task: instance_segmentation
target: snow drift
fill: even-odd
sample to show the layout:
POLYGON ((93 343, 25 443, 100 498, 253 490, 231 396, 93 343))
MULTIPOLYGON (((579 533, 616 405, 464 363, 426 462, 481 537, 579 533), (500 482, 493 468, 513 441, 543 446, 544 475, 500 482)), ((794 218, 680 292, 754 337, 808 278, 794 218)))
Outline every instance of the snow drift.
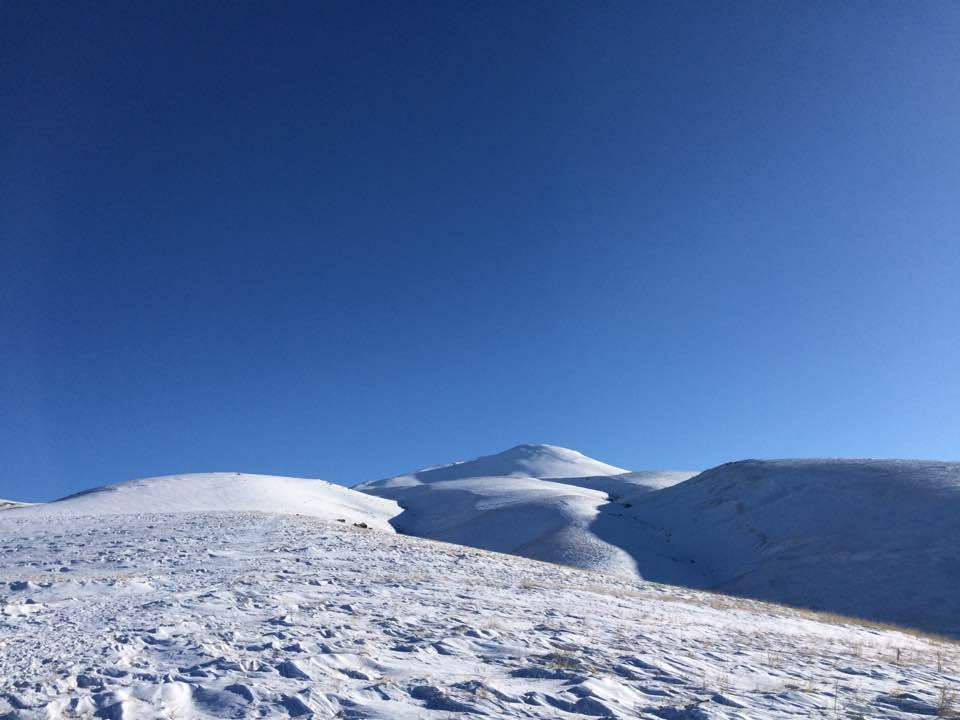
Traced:
POLYGON ((50 515, 91 515, 225 511, 253 511, 314 516, 328 521, 364 522, 371 527, 392 532, 389 519, 400 512, 400 508, 392 501, 360 493, 338 485, 319 480, 237 473, 199 473, 148 478, 94 488, 53 502, 10 510, 11 514, 50 515))

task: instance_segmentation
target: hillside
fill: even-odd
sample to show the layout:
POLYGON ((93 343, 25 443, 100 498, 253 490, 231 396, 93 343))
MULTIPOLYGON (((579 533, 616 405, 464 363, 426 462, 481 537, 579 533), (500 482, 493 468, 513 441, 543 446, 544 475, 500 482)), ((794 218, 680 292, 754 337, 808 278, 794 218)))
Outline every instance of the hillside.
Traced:
POLYGON ((208 511, 254 511, 308 515, 331 521, 362 522, 381 530, 393 532, 389 519, 401 511, 394 502, 353 491, 345 487, 319 480, 237 473, 199 473, 148 478, 99 487, 72 495, 56 501, 10 510, 11 516, 137 514, 146 512, 169 513, 208 511))
POLYGON ((650 492, 672 486, 694 477, 698 473, 687 471, 653 470, 645 470, 618 474, 587 477, 545 478, 552 481, 584 488, 598 490, 608 495, 610 500, 628 501, 633 498, 650 492))
POLYGON ((921 720, 956 707, 952 693, 960 679, 958 646, 857 624, 835 624, 786 608, 558 566, 285 514, 227 512, 84 517, 0 512, 0 668, 0 717, 18 720, 57 718, 344 718, 348 720, 443 720, 474 717, 542 719, 749 720, 869 717, 875 720, 921 720))
POLYGON ((632 473, 593 459, 579 452, 555 446, 526 444, 497 454, 358 485, 354 489, 399 501, 404 511, 390 522, 402 533, 547 561, 633 576, 637 575, 634 559, 626 552, 590 530, 611 495, 628 498, 686 479, 694 473, 648 472, 632 473))
MULTIPOLYGON (((404 511, 391 522, 400 532, 580 567, 830 611, 960 636, 960 504, 960 463, 882 460, 813 460, 747 461, 727 464, 699 474, 661 471, 550 478, 522 477, 523 469, 484 458, 482 464, 464 463, 435 469, 361 485, 357 488, 399 501, 404 511), (473 467, 513 468, 510 477, 466 477, 473 467)), ((531 454, 571 457, 572 452, 545 446, 531 454)), ((584 467, 599 462, 576 453, 584 467)))
POLYGON ((553 446, 522 445, 502 453, 359 485, 361 492, 318 480, 231 473, 211 473, 150 478, 96 488, 50 503, 3 509, 4 517, 25 517, 208 512, 258 512, 308 515, 326 521, 360 525, 587 569, 855 616, 960 637, 960 490, 960 463, 882 460, 813 460, 745 461, 726 464, 699 474, 669 471, 626 472, 576 452, 553 446), (506 474, 471 477, 469 473, 490 470, 506 474))
POLYGON ((884 460, 785 460, 736 462, 714 468, 682 484, 634 499, 629 509, 615 503, 604 510, 590 529, 630 554, 643 577, 902 624, 960 636, 960 498, 960 463, 884 460))

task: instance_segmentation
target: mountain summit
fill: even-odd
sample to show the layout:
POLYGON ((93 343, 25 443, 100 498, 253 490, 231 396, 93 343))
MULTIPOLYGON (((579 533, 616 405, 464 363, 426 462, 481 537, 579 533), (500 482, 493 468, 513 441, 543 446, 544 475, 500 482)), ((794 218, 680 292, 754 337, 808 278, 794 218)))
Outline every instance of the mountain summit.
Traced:
POLYGON ((398 532, 548 561, 633 576, 637 574, 636 562, 626 552, 593 533, 591 528, 602 508, 610 505, 610 494, 630 497, 685 480, 695 473, 648 472, 636 474, 594 459, 572 449, 542 444, 523 444, 493 455, 357 485, 355 489, 398 502, 404 511, 389 521, 398 532))
POLYGON ((620 475, 628 471, 591 458, 575 450, 547 444, 522 444, 496 454, 482 456, 472 460, 431 467, 410 473, 381 480, 371 481, 357 485, 356 489, 367 491, 378 488, 402 487, 468 478, 485 477, 567 478, 620 475))

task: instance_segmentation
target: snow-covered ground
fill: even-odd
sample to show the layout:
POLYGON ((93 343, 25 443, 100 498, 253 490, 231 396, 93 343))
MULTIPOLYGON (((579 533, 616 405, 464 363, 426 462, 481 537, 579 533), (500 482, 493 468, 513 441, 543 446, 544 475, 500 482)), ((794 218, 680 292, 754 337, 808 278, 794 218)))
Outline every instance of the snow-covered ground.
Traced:
POLYGON ((700 718, 923 718, 952 703, 960 680, 958 647, 881 628, 833 624, 785 608, 406 537, 304 515, 225 512, 83 516, 16 510, 0 514, 0 716, 10 718, 105 717, 109 718, 276 717, 299 716, 425 720, 472 717, 693 719, 700 718))
POLYGON ((359 485, 356 489, 398 501, 405 511, 391 521, 403 533, 603 571, 890 622, 960 638, 960 463, 882 460, 747 461, 723 465, 701 473, 658 471, 627 473, 576 452, 557 447, 524 445, 494 456, 359 485))

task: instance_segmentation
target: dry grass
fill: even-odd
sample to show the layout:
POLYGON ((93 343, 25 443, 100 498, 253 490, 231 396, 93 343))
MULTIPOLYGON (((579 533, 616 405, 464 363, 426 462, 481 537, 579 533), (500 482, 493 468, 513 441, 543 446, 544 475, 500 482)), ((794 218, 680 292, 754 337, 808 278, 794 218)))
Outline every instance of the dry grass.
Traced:
POLYGON ((884 632, 898 632, 916 638, 936 643, 954 647, 960 650, 960 640, 918 629, 880 621, 875 621, 862 618, 824 611, 817 611, 804 608, 785 606, 779 606, 789 608, 795 613, 801 616, 818 621, 836 625, 851 625, 884 632))
POLYGON ((944 685, 939 690, 937 699, 936 712, 937 717, 956 717, 960 716, 956 703, 957 701, 957 693, 944 685))

